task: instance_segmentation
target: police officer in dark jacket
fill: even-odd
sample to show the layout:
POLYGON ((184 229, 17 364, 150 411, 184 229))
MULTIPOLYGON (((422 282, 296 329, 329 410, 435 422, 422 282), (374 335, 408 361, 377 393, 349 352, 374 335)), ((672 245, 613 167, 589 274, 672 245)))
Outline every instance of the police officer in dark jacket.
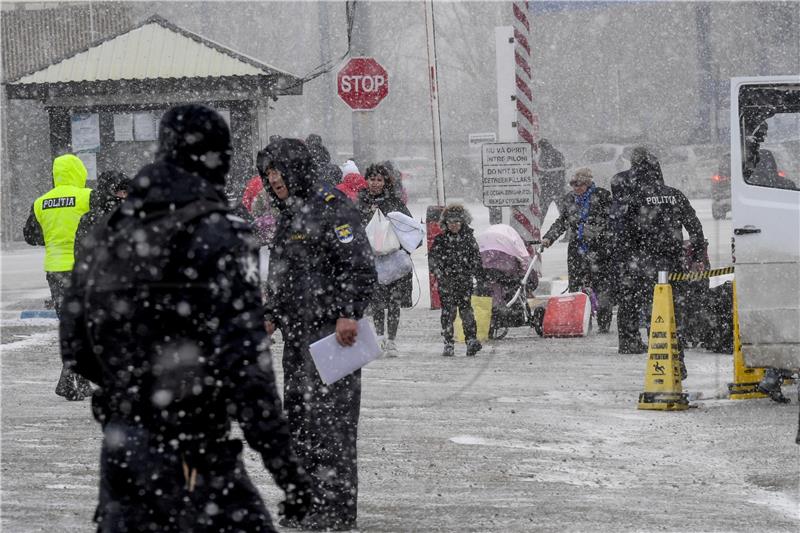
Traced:
POLYGON ((92 191, 90 199, 90 210, 82 216, 76 232, 76 256, 81 253, 80 248, 84 246, 91 248, 95 245, 91 242, 82 242, 88 234, 91 227, 99 222, 117 208, 127 196, 130 180, 124 173, 112 170, 101 173, 97 180, 97 188, 92 191))
POLYGON ((612 197, 610 212, 610 228, 613 239, 613 252, 617 259, 626 257, 629 253, 625 225, 629 205, 632 197, 636 194, 638 187, 634 177, 636 168, 640 167, 645 160, 649 159, 654 166, 654 176, 663 185, 663 178, 659 162, 645 146, 637 146, 631 152, 631 168, 615 174, 610 181, 610 189, 612 197))
MULTIPOLYGON (((623 305, 623 300, 639 299, 642 288, 637 279, 628 273, 628 264, 631 252, 625 227, 629 205, 632 197, 637 191, 633 170, 646 158, 650 157, 648 149, 643 146, 637 146, 632 150, 631 159, 631 168, 615 174, 610 181, 610 188, 612 199, 609 215, 609 226, 611 239, 610 276, 609 294, 614 302, 623 305)), ((646 346, 640 341, 627 343, 622 349, 620 353, 642 353, 646 352, 646 346)), ((661 176, 660 165, 657 171, 661 176)), ((618 312, 618 328, 620 316, 618 312)))
POLYGON ((317 174, 319 181, 326 183, 334 187, 342 181, 343 175, 342 171, 337 165, 333 163, 328 149, 323 145, 321 137, 316 134, 310 134, 306 140, 306 144, 312 156, 313 161, 316 166, 317 174))
POLYGON ((314 483, 314 504, 303 522, 284 521, 282 525, 314 530, 348 530, 356 527, 358 486, 357 463, 357 434, 360 406, 361 378, 360 370, 327 386, 322 383, 309 352, 309 344, 332 333, 342 346, 353 345, 357 334, 357 321, 363 317, 376 279, 372 253, 356 207, 344 194, 317 179, 317 170, 306 144, 296 139, 282 139, 268 145, 259 155, 259 171, 280 214, 271 251, 268 281, 266 317, 268 332, 280 327, 283 337, 284 401, 289 420, 294 448, 314 483))
MULTIPOLYGON (((632 163, 632 176, 637 188, 631 195, 624 223, 626 245, 631 253, 627 258, 625 274, 632 287, 643 287, 639 292, 630 291, 621 301, 618 313, 619 353, 639 353, 646 350, 639 334, 639 317, 642 307, 646 305, 652 295, 658 271, 681 272, 684 264, 683 227, 688 231, 694 254, 701 259, 705 253, 705 242, 701 223, 689 201, 682 192, 664 184, 659 163, 653 154, 648 152, 644 158, 632 163)), ((681 286, 675 285, 675 306, 679 340, 682 336, 680 314, 682 303, 681 286)))
POLYGON ((543 246, 548 247, 560 237, 565 231, 569 231, 568 262, 569 288, 570 292, 577 292, 587 287, 593 289, 598 301, 597 318, 599 333, 608 333, 612 317, 612 303, 609 293, 609 271, 611 240, 608 227, 611 196, 608 190, 595 186, 590 168, 582 168, 577 170, 570 182, 573 191, 562 197, 559 203, 561 210, 559 216, 542 239, 543 246))
POLYGON ((103 430, 100 496, 95 518, 100 532, 157 531, 166 532, 275 531, 269 514, 243 466, 241 440, 230 439, 231 421, 236 420, 250 446, 256 450, 286 496, 281 512, 294 519, 302 518, 310 502, 310 482, 290 448, 289 429, 276 388, 258 285, 257 255, 252 235, 244 222, 229 215, 223 188, 231 154, 230 135, 224 120, 214 110, 198 105, 184 105, 169 110, 160 121, 157 161, 142 168, 133 181, 128 198, 110 218, 92 229, 90 235, 98 244, 86 252, 73 273, 73 282, 66 296, 60 331, 63 362, 100 386, 93 396, 93 411, 103 430))

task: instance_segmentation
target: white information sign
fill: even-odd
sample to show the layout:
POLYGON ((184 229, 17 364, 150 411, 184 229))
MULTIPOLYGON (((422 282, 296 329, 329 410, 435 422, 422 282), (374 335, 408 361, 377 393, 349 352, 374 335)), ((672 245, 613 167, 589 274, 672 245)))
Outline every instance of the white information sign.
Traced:
POLYGON ((81 152, 75 154, 83 163, 87 171, 87 182, 97 180, 97 163, 96 154, 92 152, 81 152))
POLYGON ((216 111, 220 114, 230 129, 230 111, 226 109, 217 109, 216 111))
POLYGON ((129 113, 115 113, 113 116, 114 136, 114 140, 118 142, 121 141, 134 141, 133 128, 133 115, 129 113))
POLYGON ((100 139, 99 114, 95 113, 79 113, 71 115, 71 126, 72 148, 73 152, 94 151, 100 149, 100 139))
POLYGON ((483 144, 488 143, 493 143, 497 141, 496 134, 493 132, 489 132, 485 133, 474 133, 468 135, 468 141, 470 149, 478 150, 483 144))
POLYGON ((156 117, 154 113, 150 112, 136 112, 133 117, 134 125, 134 137, 136 141, 153 141, 157 139, 156 122, 156 117))
POLYGON ((487 207, 501 207, 529 205, 533 203, 533 163, 531 144, 524 142, 512 142, 510 143, 487 143, 482 145, 483 204, 487 207))

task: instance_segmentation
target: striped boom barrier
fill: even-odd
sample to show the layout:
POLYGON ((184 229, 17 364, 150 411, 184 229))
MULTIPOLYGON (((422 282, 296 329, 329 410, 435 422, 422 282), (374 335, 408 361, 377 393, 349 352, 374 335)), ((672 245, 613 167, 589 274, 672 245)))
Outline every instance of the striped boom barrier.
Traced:
POLYGON ((669 273, 669 281, 695 281, 723 275, 734 274, 734 266, 712 269, 704 271, 694 272, 669 273))

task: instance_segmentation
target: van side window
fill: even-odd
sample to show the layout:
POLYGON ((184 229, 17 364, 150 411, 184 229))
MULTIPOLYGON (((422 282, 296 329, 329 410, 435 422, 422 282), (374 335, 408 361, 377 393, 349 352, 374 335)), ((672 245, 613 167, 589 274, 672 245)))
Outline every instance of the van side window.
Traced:
POLYGON ((743 156, 742 169, 745 182, 751 185, 791 190, 800 190, 800 137, 800 110, 785 109, 792 112, 782 112, 765 116, 762 108, 760 113, 745 114, 743 122, 744 131, 743 140, 743 156))

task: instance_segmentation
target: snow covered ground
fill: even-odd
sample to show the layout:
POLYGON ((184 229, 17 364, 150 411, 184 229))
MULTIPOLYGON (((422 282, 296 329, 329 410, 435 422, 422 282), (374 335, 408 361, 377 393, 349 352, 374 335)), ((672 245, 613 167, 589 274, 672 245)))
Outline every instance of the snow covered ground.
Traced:
MULTIPOLYGON (((732 356, 697 350, 687 351, 688 379, 683 383, 696 408, 677 413, 638 411, 635 404, 644 384, 645 356, 617 356, 615 335, 592 334, 582 339, 541 339, 525 328, 514 329, 506 339, 487 343, 476 359, 463 357, 463 345, 452 359, 440 358, 439 312, 430 310, 426 283, 415 308, 403 312, 398 343, 402 357, 375 361, 364 370, 359 449, 360 478, 359 521, 361 531, 389 532, 670 531, 754 531, 797 532, 800 528, 800 448, 793 443, 798 421, 796 388, 783 388, 794 403, 787 406, 764 400, 728 401, 726 385, 732 378, 732 356)), ((59 372, 56 324, 52 320, 19 321, 19 309, 38 307, 48 293, 41 269, 42 250, 15 247, 2 253, 2 404, 2 530, 16 533, 89 531, 96 498, 100 432, 91 417, 88 402, 68 403, 52 394, 59 372)), ((695 201, 711 244, 712 266, 729 265, 730 220, 712 221, 709 202, 695 201)), ((281 496, 253 453, 247 451, 247 466, 273 512, 281 496)), ((566 277, 566 244, 557 243, 544 254, 544 279, 566 277)), ((470 205, 478 231, 488 225, 488 214, 481 206, 470 205)), ((413 254, 422 281, 427 275, 424 249, 413 254)), ((275 365, 280 377, 280 342, 275 347, 275 365)), ((414 204, 412 214, 423 217, 425 206, 414 204)))

